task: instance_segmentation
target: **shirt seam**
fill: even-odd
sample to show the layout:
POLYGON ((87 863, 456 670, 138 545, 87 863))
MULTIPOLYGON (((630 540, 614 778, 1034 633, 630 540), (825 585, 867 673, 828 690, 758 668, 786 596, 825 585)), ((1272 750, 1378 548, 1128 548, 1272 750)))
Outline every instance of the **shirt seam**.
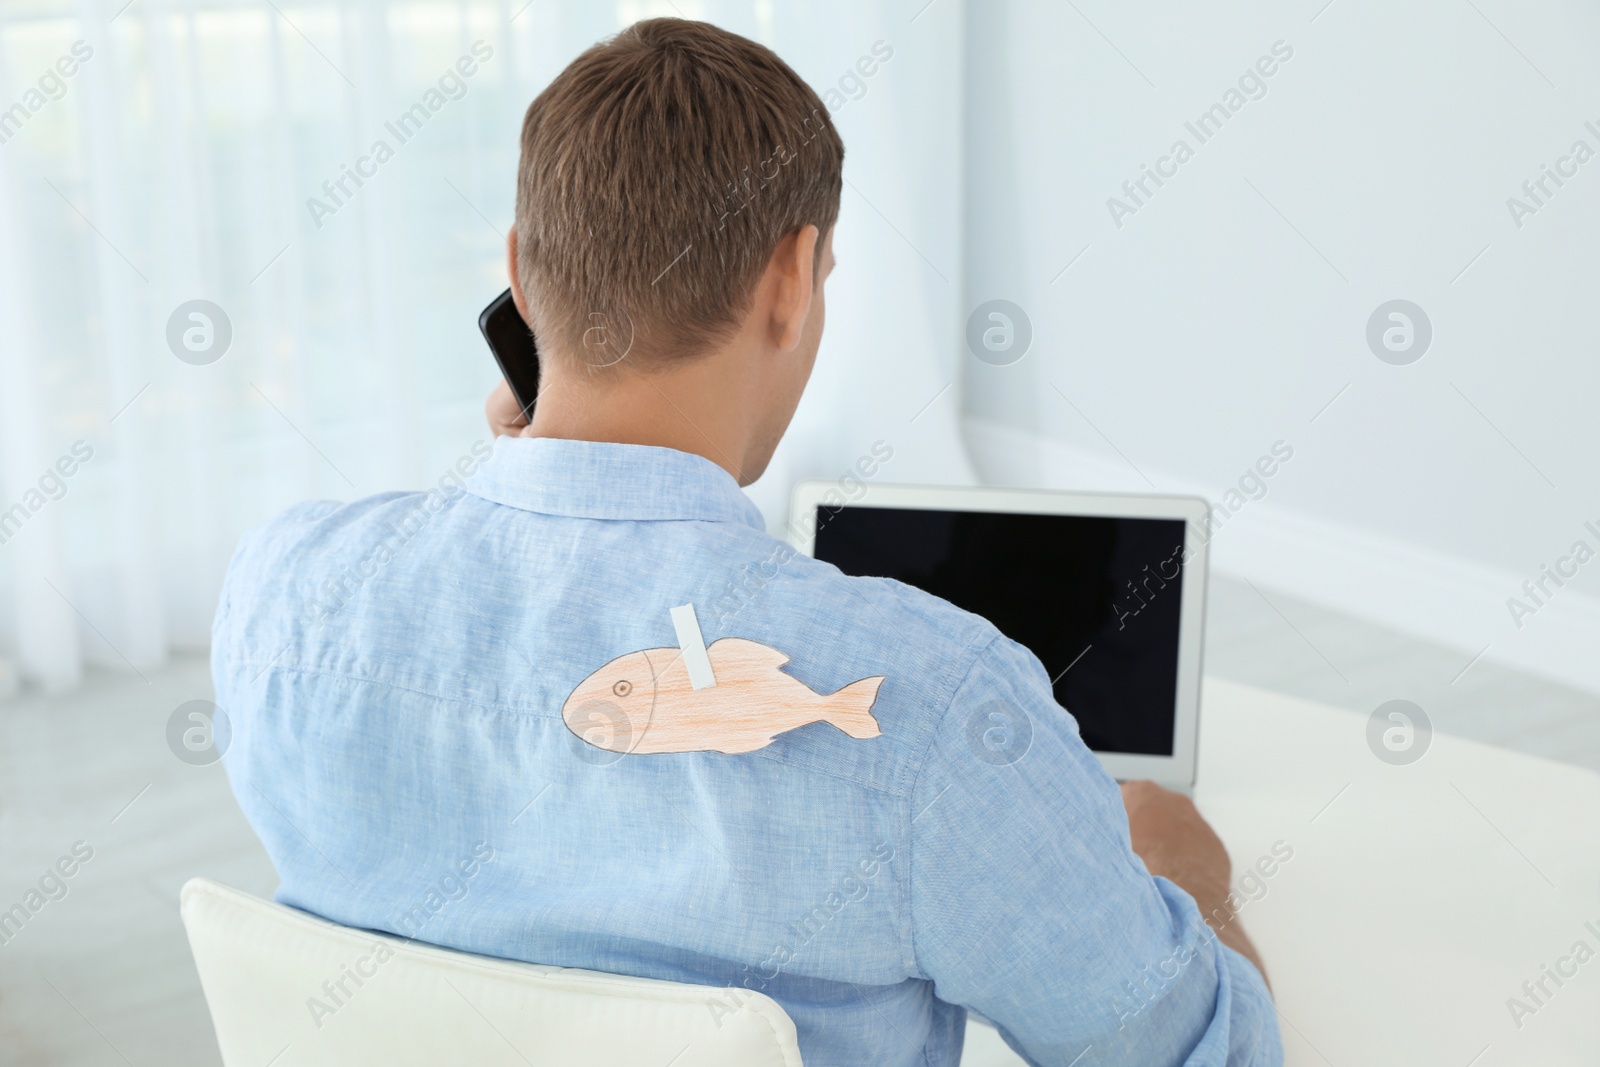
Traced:
POLYGON ((481 701, 459 696, 451 696, 410 683, 379 677, 283 663, 279 660, 264 660, 256 658, 240 657, 229 664, 230 668, 242 668, 260 664, 264 669, 260 676, 251 682, 251 686, 258 685, 260 678, 276 671, 326 678, 335 681, 375 684, 420 695, 441 701, 460 704, 488 710, 517 713, 520 709, 505 704, 481 701))
MULTIPOLYGON (((530 719, 560 721, 560 716, 531 711, 511 705, 448 695, 416 685, 380 677, 350 673, 251 658, 240 658, 231 661, 227 667, 231 670, 259 664, 269 669, 260 673, 262 677, 277 671, 329 679, 333 681, 372 684, 412 693, 438 701, 516 715, 530 719)), ((805 772, 848 783, 891 798, 896 801, 907 801, 911 795, 886 786, 823 768, 805 767, 805 772)), ((776 757, 757 752, 748 755, 774 762, 783 762, 776 757)), ((642 752, 641 756, 658 754, 642 752)), ((259 684, 259 678, 251 684, 259 684)))
POLYGON ((766 533, 765 526, 755 526, 751 520, 756 517, 746 514, 726 514, 688 513, 651 515, 629 514, 610 514, 599 511, 579 510, 552 510, 550 505, 538 506, 526 503, 512 503, 487 495, 470 486, 463 491, 485 503, 525 513, 544 516, 610 522, 705 522, 734 525, 766 533))

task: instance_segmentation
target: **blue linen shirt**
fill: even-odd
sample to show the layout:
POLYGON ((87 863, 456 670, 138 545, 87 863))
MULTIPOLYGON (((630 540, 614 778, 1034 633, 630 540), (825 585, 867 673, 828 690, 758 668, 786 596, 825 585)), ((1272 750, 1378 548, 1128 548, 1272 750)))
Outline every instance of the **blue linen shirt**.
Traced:
POLYGON ((337 921, 481 954, 714 986, 705 1003, 712 1019, 738 1010, 743 988, 772 995, 794 1019, 806 1065, 956 1065, 969 1008, 993 1021, 1012 1047, 1034 1064, 1279 1064, 1282 1058, 1273 1006, 1255 968, 1211 935, 1191 897, 1136 858, 1117 787, 1085 747, 1036 658, 982 619, 896 581, 848 576, 769 537, 758 510, 726 472, 704 458, 658 447, 503 437, 475 447, 432 491, 299 505, 244 537, 229 571, 214 627, 213 669, 218 701, 233 729, 226 765, 237 799, 282 877, 277 900, 337 921), (739 636, 787 654, 784 672, 822 696, 866 677, 884 677, 871 710, 882 734, 854 738, 828 720, 799 725, 748 753, 610 751, 605 728, 580 738, 562 717, 569 694, 604 664, 638 650, 679 647, 669 610, 692 603, 706 643, 739 636))

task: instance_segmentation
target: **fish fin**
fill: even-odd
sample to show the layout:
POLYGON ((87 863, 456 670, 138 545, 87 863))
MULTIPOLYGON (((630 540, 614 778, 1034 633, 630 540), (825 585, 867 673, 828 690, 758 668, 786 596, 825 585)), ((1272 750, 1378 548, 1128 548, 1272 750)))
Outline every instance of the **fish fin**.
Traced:
POLYGON ((827 721, 853 738, 866 739, 880 736, 882 732, 877 721, 871 712, 885 676, 874 676, 851 683, 825 699, 828 712, 827 721))
MULTIPOLYGON (((749 666, 775 669, 788 663, 791 659, 786 654, 774 648, 749 639, 733 637, 725 637, 717 640, 707 647, 708 655, 715 657, 720 656, 730 659, 736 659, 749 666)), ((713 668, 718 667, 714 659, 713 668)))

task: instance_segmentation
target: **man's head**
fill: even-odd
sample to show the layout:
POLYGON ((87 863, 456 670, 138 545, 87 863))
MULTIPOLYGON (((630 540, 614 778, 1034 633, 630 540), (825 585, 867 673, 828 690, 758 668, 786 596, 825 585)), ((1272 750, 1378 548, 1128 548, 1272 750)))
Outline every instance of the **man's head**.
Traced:
POLYGON ((821 100, 780 58, 759 44, 707 24, 672 18, 639 22, 579 56, 533 101, 524 119, 514 235, 508 243, 514 293, 537 338, 545 368, 534 433, 546 419, 546 390, 567 394, 552 400, 550 435, 601 438, 593 426, 595 404, 646 403, 653 390, 724 455, 706 454, 748 482, 760 473, 794 411, 820 341, 823 316, 822 281, 831 265, 831 234, 841 192, 843 147, 821 100), (742 414, 742 430, 698 425, 720 420, 710 412, 690 412, 671 381, 715 389, 742 414))

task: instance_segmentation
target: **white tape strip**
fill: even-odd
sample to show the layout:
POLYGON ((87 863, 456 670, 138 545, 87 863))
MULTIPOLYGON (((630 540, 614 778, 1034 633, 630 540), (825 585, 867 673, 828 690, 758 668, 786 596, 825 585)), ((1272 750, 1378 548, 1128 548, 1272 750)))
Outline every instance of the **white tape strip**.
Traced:
POLYGON ((670 614, 687 669, 692 688, 696 690, 714 686, 716 682, 693 604, 670 608, 670 614))

